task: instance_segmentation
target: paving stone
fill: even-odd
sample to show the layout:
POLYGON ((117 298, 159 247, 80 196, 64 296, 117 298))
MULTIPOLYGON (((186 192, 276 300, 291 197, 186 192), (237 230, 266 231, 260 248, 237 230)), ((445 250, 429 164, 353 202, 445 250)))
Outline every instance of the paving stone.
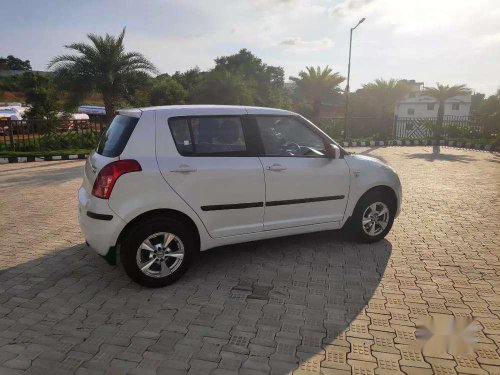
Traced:
POLYGON ((306 356, 302 358, 297 369, 293 371, 293 375, 305 375, 320 374, 321 370, 321 363, 324 359, 324 356, 318 355, 313 355, 311 356, 306 356))
POLYGON ((303 352, 316 353, 322 350, 322 341, 325 335, 317 332, 306 331, 302 333, 302 342, 300 346, 296 349, 303 352))
POLYGON ((389 375, 400 374, 404 374, 400 368, 399 361, 401 357, 399 354, 391 354, 387 353, 373 352, 373 354, 377 361, 377 368, 375 369, 375 373, 384 375, 385 374, 389 375))
POLYGON ((375 373, 375 369, 378 365, 374 362, 358 361, 359 360, 348 359, 348 363, 352 370, 352 374, 374 375, 375 373))
POLYGON ((194 359, 190 361, 190 368, 188 374, 191 375, 208 375, 212 372, 211 371, 217 368, 217 363, 214 362, 201 360, 197 359, 194 359))
POLYGON ((500 297, 498 282, 500 237, 496 223, 489 220, 500 212, 498 193, 500 173, 496 154, 445 148, 430 164, 431 148, 374 147, 367 152, 390 162, 402 179, 405 199, 403 209, 387 239, 375 244, 359 244, 334 233, 318 233, 233 246, 201 254, 201 261, 194 263, 189 273, 176 284, 154 291, 142 288, 129 280, 120 267, 111 267, 85 246, 75 218, 76 202, 73 193, 81 182, 82 161, 61 161, 0 167, 0 195, 4 198, 0 223, 0 374, 20 373, 19 369, 9 368, 4 363, 28 365, 26 374, 63 375, 71 372, 82 375, 124 374, 202 374, 319 373, 328 374, 359 373, 454 374, 499 373, 500 297), (459 319, 474 316, 481 325, 475 339, 474 356, 462 356, 419 349, 415 324, 439 313, 459 319), (10 256, 7 244, 16 242, 23 250, 15 259, 10 256))
POLYGON ((424 368, 430 368, 430 365, 425 361, 421 351, 414 347, 405 345, 395 345, 399 350, 401 354, 401 358, 400 362, 401 366, 415 367, 424 368))
POLYGON ((457 365, 456 369, 458 373, 471 374, 488 374, 484 369, 482 369, 477 361, 475 356, 471 355, 466 356, 462 355, 457 355, 456 357, 457 365))
POLYGON ((271 359, 270 361, 269 359, 269 366, 271 367, 271 371, 270 374, 273 375, 277 375, 288 374, 292 372, 293 372, 293 370, 297 369, 299 365, 298 364, 299 362, 297 358, 297 361, 293 363, 289 362, 285 362, 271 359))
POLYGON ((369 340, 354 338, 349 338, 347 339, 351 344, 351 350, 348 354, 348 358, 353 360, 362 361, 367 361, 374 362, 377 360, 373 356, 371 350, 371 346, 373 345, 373 341, 369 340))
POLYGON ((432 367, 433 372, 438 375, 453 375, 457 374, 457 373, 455 369, 457 365, 456 361, 447 359, 433 358, 426 358, 426 360, 432 367))
POLYGON ((326 345, 325 350, 325 360, 321 364, 322 368, 323 367, 340 370, 351 371, 350 367, 347 363, 347 353, 349 352, 349 348, 341 346, 326 345))
POLYGON ((4 362, 2 366, 14 369, 24 370, 28 369, 31 365, 31 361, 23 358, 21 357, 20 359, 16 358, 11 359, 4 362))

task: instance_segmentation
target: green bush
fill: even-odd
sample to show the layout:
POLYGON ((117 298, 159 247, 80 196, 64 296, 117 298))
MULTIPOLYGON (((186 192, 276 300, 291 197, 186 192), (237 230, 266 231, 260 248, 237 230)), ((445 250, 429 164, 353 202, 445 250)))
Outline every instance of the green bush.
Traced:
POLYGON ((327 134, 331 137, 335 139, 339 139, 342 138, 344 127, 344 123, 343 119, 339 120, 329 119, 324 118, 320 120, 319 127, 327 134))
POLYGON ((100 133, 96 131, 86 131, 82 132, 70 131, 57 133, 48 133, 34 139, 16 140, 14 149, 12 149, 8 139, 4 142, 0 142, 0 151, 18 151, 22 152, 39 151, 61 150, 68 149, 91 149, 96 147, 100 138, 100 133))
POLYGON ((100 135, 98 132, 91 132, 79 133, 69 131, 71 132, 57 133, 50 133, 45 135, 41 137, 39 142, 40 146, 40 149, 47 150, 55 150, 75 148, 86 149, 95 147, 99 141, 100 135))

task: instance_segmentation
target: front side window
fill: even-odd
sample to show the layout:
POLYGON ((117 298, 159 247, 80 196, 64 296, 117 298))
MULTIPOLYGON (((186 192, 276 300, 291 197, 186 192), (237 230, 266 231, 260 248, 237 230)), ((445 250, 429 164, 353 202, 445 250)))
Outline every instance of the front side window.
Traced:
POLYGON ((459 110, 459 103, 452 103, 452 110, 459 110))
POLYGON ((408 109, 407 110, 407 114, 410 115, 414 115, 415 113, 415 109, 410 108, 408 109))
POLYGON ((257 123, 264 148, 264 152, 266 156, 291 156, 314 157, 323 157, 325 154, 325 145, 323 139, 304 124, 298 120, 292 117, 266 116, 256 116, 257 123))
POLYGON ((190 155, 209 156, 239 155, 246 154, 247 150, 240 117, 203 117, 173 118, 169 120, 170 129, 178 150, 181 155, 190 156, 190 155))
POLYGON ((435 104, 433 103, 428 103, 427 105, 427 109, 431 111, 435 109, 435 104))

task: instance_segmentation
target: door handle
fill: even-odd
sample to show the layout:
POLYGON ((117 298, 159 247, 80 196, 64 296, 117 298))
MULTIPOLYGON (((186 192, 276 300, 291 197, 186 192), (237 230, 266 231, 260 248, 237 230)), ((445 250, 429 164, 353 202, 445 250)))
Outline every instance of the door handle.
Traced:
POLYGON ((198 170, 195 168, 191 167, 188 165, 182 164, 184 165, 181 165, 176 168, 171 170, 171 172, 184 173, 195 172, 198 170))
POLYGON ((267 170, 274 171, 282 171, 287 169, 288 168, 280 164, 276 163, 266 167, 267 170))

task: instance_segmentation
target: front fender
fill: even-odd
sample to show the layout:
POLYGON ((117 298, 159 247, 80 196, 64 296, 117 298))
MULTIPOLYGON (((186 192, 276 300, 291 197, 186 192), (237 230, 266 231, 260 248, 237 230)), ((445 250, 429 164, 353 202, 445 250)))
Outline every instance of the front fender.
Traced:
POLYGON ((374 158, 362 155, 346 155, 345 159, 350 168, 351 178, 349 197, 344 218, 344 224, 347 219, 352 216, 355 207, 362 195, 372 188, 380 186, 385 186, 390 188, 395 192, 397 199, 397 206, 396 217, 399 216, 402 198, 402 190, 399 178, 395 171, 390 167, 379 160, 374 158))

